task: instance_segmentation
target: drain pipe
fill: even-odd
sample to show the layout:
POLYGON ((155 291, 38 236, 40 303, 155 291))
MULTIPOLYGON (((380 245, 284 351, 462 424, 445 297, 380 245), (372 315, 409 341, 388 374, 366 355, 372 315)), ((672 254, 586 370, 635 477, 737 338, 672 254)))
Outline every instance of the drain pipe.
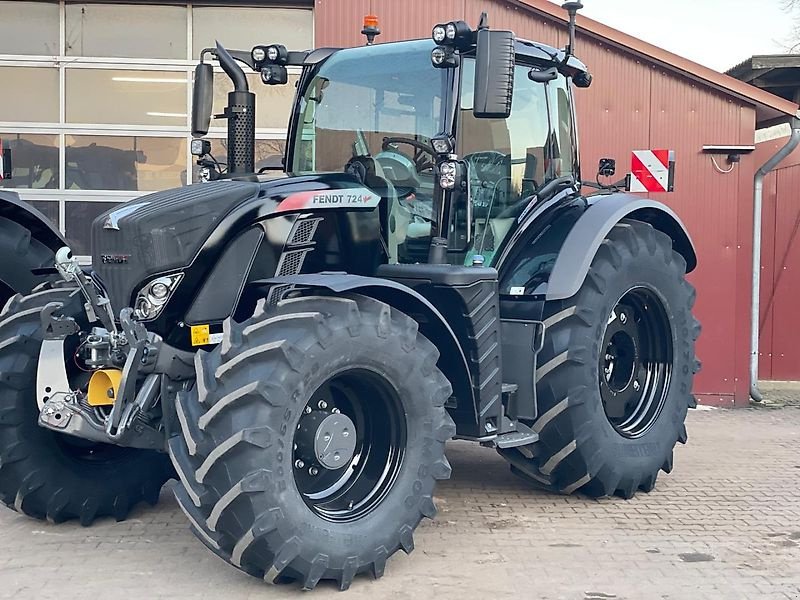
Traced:
POLYGON ((800 119, 796 117, 791 120, 792 133, 786 145, 782 148, 756 172, 754 183, 754 209, 753 242, 752 285, 751 320, 750 390, 750 397, 757 402, 761 402, 763 397, 758 387, 758 380, 760 317, 760 282, 761 260, 762 224, 762 211, 764 180, 767 174, 773 171, 800 143, 800 119))

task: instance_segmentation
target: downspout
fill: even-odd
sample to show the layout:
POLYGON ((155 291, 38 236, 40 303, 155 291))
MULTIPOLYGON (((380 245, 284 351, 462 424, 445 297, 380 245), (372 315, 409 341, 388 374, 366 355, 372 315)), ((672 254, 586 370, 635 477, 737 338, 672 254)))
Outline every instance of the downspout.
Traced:
POLYGON ((762 239, 762 213, 764 178, 771 172, 800 144, 800 119, 796 117, 791 120, 792 133, 787 143, 756 172, 754 183, 753 255, 752 270, 751 332, 750 377, 750 396, 755 402, 760 402, 764 399, 758 387, 760 300, 761 245, 762 239))

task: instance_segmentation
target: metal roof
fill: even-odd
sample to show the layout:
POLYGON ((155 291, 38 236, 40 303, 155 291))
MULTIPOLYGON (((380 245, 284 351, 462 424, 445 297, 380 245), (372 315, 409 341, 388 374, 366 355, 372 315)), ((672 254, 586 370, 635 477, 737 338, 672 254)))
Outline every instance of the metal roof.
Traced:
MULTIPOLYGON (((774 94, 670 52, 596 21, 579 15, 577 25, 581 33, 613 46, 623 51, 637 55, 679 75, 689 78, 755 106, 757 122, 761 126, 784 121, 798 112, 798 104, 774 94)), ((557 5, 547 0, 505 0, 510 4, 524 7, 548 18, 567 23, 566 12, 557 5)))
POLYGON ((727 71, 727 74, 737 79, 791 101, 800 101, 800 55, 794 54, 777 54, 775 55, 758 55, 746 60, 727 71))

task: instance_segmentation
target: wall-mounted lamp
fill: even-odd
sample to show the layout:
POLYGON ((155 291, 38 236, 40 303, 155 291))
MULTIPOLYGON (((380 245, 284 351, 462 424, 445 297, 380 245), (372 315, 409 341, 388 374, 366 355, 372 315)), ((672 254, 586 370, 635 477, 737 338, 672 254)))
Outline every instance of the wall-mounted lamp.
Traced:
POLYGON ((740 145, 705 145, 702 149, 703 153, 711 155, 711 160, 717 171, 723 174, 730 173, 741 160, 741 154, 749 154, 755 151, 756 146, 740 145), (715 155, 727 156, 727 163, 730 165, 728 169, 723 169, 717 162, 715 155))

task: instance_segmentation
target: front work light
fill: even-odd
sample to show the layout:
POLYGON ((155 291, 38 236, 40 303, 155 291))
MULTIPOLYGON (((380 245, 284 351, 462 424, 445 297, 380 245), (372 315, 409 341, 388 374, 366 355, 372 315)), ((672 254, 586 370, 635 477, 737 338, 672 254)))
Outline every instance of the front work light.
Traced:
POLYGON ((453 141, 449 136, 445 135, 440 135, 442 136, 437 136, 431 139, 431 144, 434 150, 437 154, 444 155, 448 155, 452 153, 454 148, 453 141))
POLYGON ((267 55, 265 50, 262 46, 257 46, 252 49, 251 55, 253 59, 256 63, 264 61, 267 55))
POLYGON ((474 33, 464 21, 453 21, 442 24, 437 24, 432 30, 432 38, 435 43, 449 45, 464 50, 469 49, 475 42, 474 33))
POLYGON ((440 45, 435 47, 432 51, 431 56, 431 60, 434 67, 439 68, 449 68, 456 67, 458 63, 458 60, 453 47, 440 45))
POLYGON ((201 139, 192 139, 190 143, 190 151, 192 155, 200 157, 209 154, 211 150, 211 144, 209 140, 201 139))
POLYGON ((264 66, 260 72, 262 83, 269 85, 282 85, 288 83, 288 73, 285 66, 273 64, 273 65, 264 66))
POLYGON ((440 187, 447 190, 455 189, 458 171, 458 166, 456 162, 452 161, 446 161, 440 164, 440 187))

